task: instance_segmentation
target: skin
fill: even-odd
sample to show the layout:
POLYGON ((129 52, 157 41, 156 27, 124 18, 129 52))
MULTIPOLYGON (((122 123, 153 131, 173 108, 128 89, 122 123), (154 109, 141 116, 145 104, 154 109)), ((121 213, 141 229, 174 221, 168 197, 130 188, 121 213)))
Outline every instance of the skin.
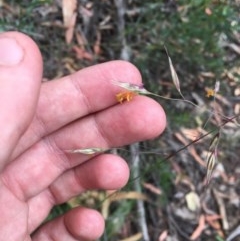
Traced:
POLYGON ((121 157, 108 154, 102 154, 94 156, 67 153, 63 151, 78 148, 101 147, 105 148, 118 147, 135 142, 156 137, 164 130, 166 121, 164 112, 160 105, 151 99, 143 96, 135 96, 132 101, 121 104, 117 103, 115 95, 121 91, 120 87, 112 84, 113 79, 138 84, 142 83, 139 71, 132 64, 122 61, 114 61, 86 68, 75 73, 57 80, 42 83, 42 59, 38 47, 30 38, 23 34, 15 32, 0 33, 0 45, 5 46, 4 50, 0 50, 0 125, 1 133, 0 144, 1 148, 0 157, 0 207, 1 211, 0 226, 0 240, 17 241, 51 241, 56 240, 60 241, 93 240, 100 237, 104 229, 104 221, 101 215, 96 211, 81 207, 75 208, 63 215, 45 224, 40 226, 54 205, 62 203, 87 190, 94 189, 119 189, 125 185, 129 176, 129 170, 127 164, 121 157), (17 42, 20 46, 17 51, 6 45, 12 42, 17 42))

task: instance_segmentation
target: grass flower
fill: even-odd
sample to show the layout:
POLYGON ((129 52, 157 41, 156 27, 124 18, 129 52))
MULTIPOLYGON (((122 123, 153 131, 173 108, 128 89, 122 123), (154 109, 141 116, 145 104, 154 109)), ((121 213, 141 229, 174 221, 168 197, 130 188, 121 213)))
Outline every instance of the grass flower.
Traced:
POLYGON ((168 58, 171 74, 173 82, 182 99, 179 99, 171 98, 156 94, 147 90, 142 86, 144 85, 139 85, 126 82, 118 81, 113 81, 113 84, 118 86, 127 90, 127 92, 121 92, 116 95, 117 100, 121 103, 125 101, 129 101, 133 99, 134 96, 139 94, 146 95, 150 95, 154 96, 167 100, 179 101, 183 101, 188 103, 196 107, 198 107, 197 105, 190 101, 185 99, 182 93, 181 92, 180 86, 180 82, 177 74, 173 66, 172 60, 171 59, 169 55, 166 47, 164 46, 168 58))
POLYGON ((125 101, 130 101, 132 100, 134 96, 141 94, 144 95, 150 94, 152 93, 148 91, 142 86, 144 85, 140 85, 124 82, 118 81, 114 81, 113 84, 125 89, 127 91, 119 92, 116 96, 116 98, 118 102, 123 103, 125 101))
POLYGON ((219 92, 220 86, 220 82, 218 81, 216 81, 214 89, 208 88, 206 88, 206 96, 208 97, 212 97, 210 96, 215 97, 216 93, 219 92))
POLYGON ((190 101, 185 99, 184 98, 181 94, 181 97, 184 99, 178 99, 162 96, 149 91, 142 86, 144 85, 139 85, 126 82, 118 81, 113 81, 113 84, 125 89, 127 90, 124 92, 119 92, 116 96, 117 101, 121 103, 122 103, 125 101, 131 101, 135 95, 150 95, 154 96, 167 100, 179 101, 183 101, 188 103, 196 107, 198 107, 197 105, 190 101))
POLYGON ((128 101, 128 102, 132 100, 134 96, 135 96, 138 94, 132 91, 123 91, 125 92, 121 92, 116 95, 116 98, 119 103, 123 103, 124 101, 128 101))
POLYGON ((206 91, 206 97, 212 97, 210 96, 214 97, 215 95, 215 90, 211 89, 212 88, 207 88, 206 91))

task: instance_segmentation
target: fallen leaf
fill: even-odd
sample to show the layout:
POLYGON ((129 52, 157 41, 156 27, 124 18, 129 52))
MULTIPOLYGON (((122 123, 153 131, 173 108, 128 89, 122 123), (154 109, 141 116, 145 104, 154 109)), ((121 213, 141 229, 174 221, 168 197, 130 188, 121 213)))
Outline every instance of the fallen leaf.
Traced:
POLYGON ((74 26, 75 28, 77 14, 76 12, 77 4, 77 0, 62 0, 62 4, 63 22, 66 29, 65 35, 66 43, 70 44, 69 43, 72 41, 74 30, 74 26))
POLYGON ((112 201, 119 201, 125 199, 131 199, 142 200, 146 201, 148 199, 147 196, 141 193, 133 191, 129 192, 117 192, 116 195, 111 196, 109 199, 112 201))
MULTIPOLYGON (((194 129, 188 128, 181 128, 181 133, 188 139, 192 141, 196 141, 196 139, 200 137, 200 136, 205 134, 207 133, 204 129, 200 128, 192 128, 194 129)), ((202 139, 198 139, 200 140, 195 143, 199 143, 203 141, 202 139)))
POLYGON ((72 17, 74 14, 76 10, 77 6, 77 0, 62 0, 62 4, 63 20, 64 25, 66 28, 70 27, 72 21, 72 17))
POLYGON ((220 218, 221 220, 221 216, 216 214, 212 214, 214 215, 205 215, 205 219, 208 224, 213 228, 216 230, 220 230, 221 229, 221 225, 219 221, 220 218))
POLYGON ((137 241, 142 240, 142 233, 138 233, 134 235, 124 239, 118 240, 121 241, 137 241))
POLYGON ((161 189, 160 189, 149 183, 143 183, 143 186, 150 191, 155 194, 159 195, 163 194, 162 193, 161 189))
POLYGON ((205 227, 205 219, 204 215, 200 215, 199 222, 198 226, 197 227, 194 231, 190 237, 190 240, 194 240, 198 238, 201 234, 203 231, 205 227))
POLYGON ((181 133, 174 133, 175 137, 182 143, 186 146, 188 146, 187 148, 190 153, 194 158, 200 165, 205 167, 206 165, 204 161, 197 153, 197 152, 194 146, 193 145, 189 145, 188 141, 185 139, 181 133))
POLYGON ((92 54, 88 52, 84 49, 77 46, 73 46, 73 49, 76 53, 78 59, 85 59, 91 61, 93 60, 93 58, 92 54))
POLYGON ((101 43, 101 34, 99 30, 97 33, 97 38, 95 42, 93 47, 95 55, 99 55, 101 51, 100 45, 101 43))
POLYGON ((76 32, 75 36, 76 34, 76 39, 79 46, 83 49, 85 49, 85 47, 87 43, 86 38, 83 36, 84 35, 78 32, 76 32))
POLYGON ((220 214, 222 219, 222 226, 225 231, 228 230, 229 230, 229 226, 227 213, 225 203, 223 199, 223 197, 221 197, 221 192, 220 192, 215 189, 212 190, 217 204, 219 209, 220 214))
POLYGON ((187 204, 188 209, 192 211, 193 212, 198 211, 200 208, 200 199, 196 192, 191 191, 191 192, 188 193, 185 197, 187 204))
POLYGON ((158 241, 165 241, 168 235, 168 231, 166 230, 164 230, 160 235, 158 239, 158 241))

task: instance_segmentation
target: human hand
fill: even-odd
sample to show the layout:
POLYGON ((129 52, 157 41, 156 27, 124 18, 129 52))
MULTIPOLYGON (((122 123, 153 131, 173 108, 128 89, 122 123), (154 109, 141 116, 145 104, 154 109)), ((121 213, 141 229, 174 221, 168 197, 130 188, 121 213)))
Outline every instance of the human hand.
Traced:
POLYGON ((39 50, 32 40, 23 34, 14 32, 0 33, 0 108, 1 112, 0 119, 1 136, 0 141, 0 208, 1 212, 0 225, 0 240, 11 241, 46 241, 55 240, 62 241, 89 240, 96 239, 102 234, 104 227, 104 221, 99 212, 82 207, 78 207, 55 219, 45 224, 40 226, 54 205, 62 203, 83 192, 90 189, 118 189, 125 185, 129 176, 129 170, 127 164, 120 157, 108 154, 93 156, 78 154, 67 154, 63 150, 78 148, 99 147, 108 148, 121 146, 157 136, 162 132, 165 126, 165 115, 158 103, 144 96, 136 96, 130 103, 118 104, 115 99, 115 95, 120 88, 112 84, 112 80, 117 80, 134 83, 141 83, 141 78, 139 72, 133 65, 122 61, 115 61, 90 67, 77 72, 72 75, 53 81, 41 83, 42 75, 42 60, 39 50))

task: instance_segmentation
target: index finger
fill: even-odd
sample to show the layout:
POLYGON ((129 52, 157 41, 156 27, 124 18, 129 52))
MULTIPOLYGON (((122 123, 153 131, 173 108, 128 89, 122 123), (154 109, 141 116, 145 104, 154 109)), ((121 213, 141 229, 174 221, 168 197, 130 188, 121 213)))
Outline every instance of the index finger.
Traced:
POLYGON ((116 104, 115 94, 119 91, 119 87, 115 86, 112 82, 116 80, 137 84, 141 83, 141 76, 137 68, 129 62, 121 61, 113 61, 86 68, 75 73, 57 80, 46 82, 42 84, 39 101, 35 116, 29 127, 20 140, 12 156, 13 159, 20 154, 43 137, 61 128, 74 120, 81 118, 91 113, 98 112, 116 104))

